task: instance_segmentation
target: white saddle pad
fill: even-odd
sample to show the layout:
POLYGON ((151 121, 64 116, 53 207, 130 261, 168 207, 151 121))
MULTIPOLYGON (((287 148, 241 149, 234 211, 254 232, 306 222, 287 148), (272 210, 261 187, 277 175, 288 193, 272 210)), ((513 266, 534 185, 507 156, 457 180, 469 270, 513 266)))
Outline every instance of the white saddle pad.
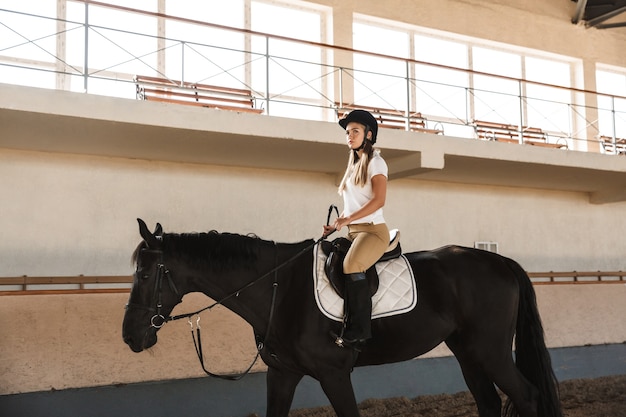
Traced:
MULTIPOLYGON (((377 263, 376 267, 379 277, 379 288, 372 298, 372 319, 410 312, 417 304, 417 291, 415 279, 407 259, 402 254, 400 257, 392 260, 377 263)), ((315 246, 313 272, 316 302, 322 313, 329 318, 336 321, 343 321, 344 301, 334 290, 324 270, 325 262, 327 258, 319 244, 315 246)))

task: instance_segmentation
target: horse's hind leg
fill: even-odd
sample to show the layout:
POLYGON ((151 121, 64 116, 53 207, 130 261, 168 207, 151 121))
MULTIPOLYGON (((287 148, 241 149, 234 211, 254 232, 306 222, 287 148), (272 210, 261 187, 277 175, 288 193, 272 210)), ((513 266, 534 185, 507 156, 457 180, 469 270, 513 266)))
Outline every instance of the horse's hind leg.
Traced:
POLYGON ((454 353, 460 365, 466 383, 476 402, 479 414, 479 417, 500 417, 502 405, 501 400, 496 390, 493 382, 487 375, 477 362, 459 349, 455 349, 448 343, 449 346, 454 353))
POLYGON ((454 341, 448 340, 447 344, 454 353, 460 363, 466 383, 477 403, 480 417, 501 416, 501 400, 495 388, 496 385, 508 396, 515 406, 519 417, 537 417, 537 390, 524 378, 516 367, 510 351, 506 350, 501 352, 495 351, 488 352, 484 351, 471 353, 467 349, 472 343, 454 341))
POLYGON ((520 417, 537 417, 538 395, 538 389, 531 384, 521 373, 516 367, 510 354, 508 355, 506 363, 503 362, 500 366, 495 367, 491 370, 495 384, 506 394, 515 406, 517 413, 520 417))

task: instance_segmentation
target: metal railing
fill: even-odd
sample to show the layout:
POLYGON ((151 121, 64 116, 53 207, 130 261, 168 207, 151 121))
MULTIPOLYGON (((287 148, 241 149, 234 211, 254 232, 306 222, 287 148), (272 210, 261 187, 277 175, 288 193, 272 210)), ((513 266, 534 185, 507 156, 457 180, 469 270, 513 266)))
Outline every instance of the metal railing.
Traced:
POLYGON ((626 97, 605 94, 530 81, 319 43, 294 39, 98 2, 70 1, 66 4, 83 8, 81 19, 55 18, 0 9, 0 76, 0 82, 135 99, 134 76, 138 74, 250 90, 266 115, 335 121, 343 104, 353 104, 397 111, 405 115, 408 129, 413 114, 419 113, 429 127, 440 126, 447 136, 476 138, 474 120, 485 120, 516 126, 522 144, 524 129, 530 126, 544 131, 548 142, 567 141, 569 149, 620 154, 620 137, 626 137, 626 97), (93 23, 94 8, 111 10, 122 15, 140 15, 160 23, 154 27, 162 28, 148 34, 125 26, 104 26, 93 23), (215 40, 210 43, 199 42, 193 34, 187 38, 177 37, 175 30, 165 32, 165 26, 176 24, 195 29, 215 40), (455 82, 422 77, 418 68, 433 68, 454 76, 455 82), (348 64, 365 57, 385 71, 354 68, 348 64), (476 87, 478 78, 483 86, 493 80, 506 87, 497 91, 476 87))

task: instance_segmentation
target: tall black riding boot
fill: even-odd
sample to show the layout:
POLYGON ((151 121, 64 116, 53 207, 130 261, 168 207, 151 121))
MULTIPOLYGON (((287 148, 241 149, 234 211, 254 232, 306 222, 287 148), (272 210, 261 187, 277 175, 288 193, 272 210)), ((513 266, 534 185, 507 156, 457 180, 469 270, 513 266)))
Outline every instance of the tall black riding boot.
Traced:
POLYGON ((372 302, 369 287, 365 273, 353 273, 348 275, 345 290, 345 314, 347 314, 347 324, 346 329, 338 344, 343 345, 355 346, 362 345, 367 339, 371 338, 371 322, 372 302))

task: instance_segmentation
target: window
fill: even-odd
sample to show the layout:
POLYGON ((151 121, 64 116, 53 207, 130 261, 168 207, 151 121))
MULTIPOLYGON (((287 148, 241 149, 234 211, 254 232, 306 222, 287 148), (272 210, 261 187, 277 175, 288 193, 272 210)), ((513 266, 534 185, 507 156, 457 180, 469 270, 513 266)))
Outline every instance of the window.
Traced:
POLYGON ((474 248, 475 248, 491 252, 498 253, 498 242, 492 241, 478 241, 474 242, 474 248))
MULTIPOLYGON (((447 134, 459 136, 467 136, 463 132, 458 130, 458 123, 466 120, 469 113, 468 98, 469 76, 467 72, 436 67, 416 63, 414 81, 415 93, 415 109, 422 113, 437 117, 440 121, 451 120, 453 124, 445 124, 445 130, 447 134)), ((464 43, 420 34, 414 34, 414 52, 416 60, 458 68, 468 68, 469 47, 464 43)))
POLYGON ((417 63, 407 70, 404 62, 378 57, 356 55, 354 61, 355 75, 354 98, 357 103, 405 110, 408 102, 412 112, 419 112, 444 126, 446 134, 458 136, 473 136, 472 119, 541 128, 553 135, 567 137, 571 136, 572 117, 571 104, 573 99, 570 90, 573 59, 554 57, 546 58, 540 51, 516 50, 506 45, 480 45, 478 40, 410 27, 403 28, 399 25, 360 15, 354 25, 354 48, 377 53, 411 58, 421 62, 460 69, 458 70, 417 63), (472 70, 481 74, 472 74, 462 69, 472 70), (406 86, 407 71, 411 82, 406 86), (538 84, 520 82, 525 79, 538 84), (565 88, 547 86, 541 84, 551 84, 565 88))
MULTIPOLYGON (((614 135, 618 138, 626 138, 626 98, 614 97, 603 95, 598 95, 599 131, 601 135, 612 137, 614 135)), ((601 68, 596 71, 596 81, 597 91, 601 93, 626 97, 626 69, 601 68)))
MULTIPOLYGON (((165 7, 165 13, 168 15, 193 20, 240 28, 244 28, 244 0, 231 0, 227 1, 219 0, 167 0, 165 7)), ((189 37, 185 36, 185 40, 200 41, 201 39, 193 39, 193 32, 189 37)), ((202 39, 204 42, 208 39, 202 39)), ((129 3, 125 0, 124 3, 129 3)))
MULTIPOLYGON (((406 78, 407 74, 406 64, 401 60, 356 53, 353 59, 354 65, 354 102, 366 106, 372 106, 387 109, 406 110, 408 87, 406 78)), ((406 57, 409 50, 409 39, 406 31, 389 29, 391 28, 356 22, 353 25, 353 49, 377 53, 390 56, 406 57)))
MULTIPOLYGON (((556 132, 566 136, 569 132, 570 121, 572 116, 570 112, 571 92, 565 89, 528 83, 525 87, 525 93, 527 97, 525 102, 526 122, 527 126, 538 127, 545 131, 556 132)), ((571 64, 567 62, 531 57, 525 57, 525 79, 542 83, 566 87, 571 87, 570 76, 571 64)))
POLYGON ((55 77, 53 71, 56 64, 56 21, 52 18, 56 17, 56 2, 52 1, 32 0, 14 1, 0 0, 0 9, 6 9, 12 11, 0 11, 0 46, 3 61, 8 61, 10 65, 0 67, 0 77, 3 82, 15 84, 48 88, 55 88, 55 77), (39 17, 15 12, 27 13, 45 17, 39 17), (37 69, 25 70, 33 67, 37 69))
MULTIPOLYGON (((267 91, 272 101, 267 110, 268 114, 278 116, 322 120, 328 117, 321 107, 330 107, 332 103, 328 101, 332 71, 319 64, 326 62, 324 51, 318 46, 278 39, 270 39, 266 42, 266 37, 254 36, 251 40, 252 48, 254 52, 251 77, 253 89, 264 93, 267 91)), ((320 43, 325 41, 327 15, 330 9, 324 8, 307 3, 294 1, 281 3, 275 2, 251 1, 251 31, 271 34, 320 43)))
MULTIPOLYGON (((473 78, 474 94, 474 119, 512 124, 519 124, 520 116, 520 85, 519 81, 476 74, 473 78)), ((518 54, 487 48, 474 46, 472 50, 473 69, 480 72, 499 75, 519 79, 522 75, 522 57, 518 54)))
POLYGON ((88 50, 93 51, 106 51, 106 53, 89 54, 89 60, 90 74, 97 76, 91 69, 98 71, 104 70, 127 74, 145 73, 157 67, 158 49, 157 39, 153 36, 157 35, 157 18, 150 16, 141 15, 124 11, 90 5, 89 24, 108 28, 90 27, 88 50))
MULTIPOLYGON (((171 79, 195 83, 207 84, 244 89, 248 89, 249 82, 246 78, 246 66, 245 41, 244 34, 173 19, 167 19, 165 27, 166 40, 164 45, 166 67, 164 68, 171 79)), ((244 28, 244 0, 224 2, 192 0, 171 0, 166 3, 166 14, 196 21, 211 23, 240 28, 244 28)))

